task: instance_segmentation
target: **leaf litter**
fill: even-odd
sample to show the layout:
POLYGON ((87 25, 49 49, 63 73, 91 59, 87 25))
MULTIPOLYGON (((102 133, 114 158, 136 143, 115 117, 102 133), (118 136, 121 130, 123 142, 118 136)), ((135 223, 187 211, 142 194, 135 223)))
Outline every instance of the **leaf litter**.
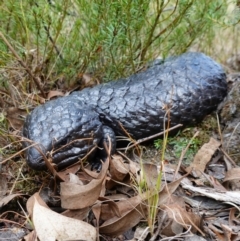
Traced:
MULTIPOLYGON (((78 164, 59 172, 48 162, 49 168, 55 179, 55 189, 47 194, 56 197, 60 202, 46 204, 46 200, 41 198, 41 190, 30 197, 27 203, 28 220, 24 226, 34 230, 26 236, 24 240, 45 240, 128 240, 132 239, 139 240, 181 240, 185 238, 189 240, 196 240, 196 237, 200 237, 204 240, 208 240, 207 237, 211 237, 217 240, 240 240, 239 209, 240 200, 239 181, 240 168, 232 167, 228 164, 228 170, 225 174, 225 178, 220 182, 214 176, 209 174, 209 167, 214 159, 218 155, 217 162, 224 167, 224 159, 220 154, 220 143, 211 137, 209 142, 203 145, 196 155, 192 164, 188 166, 178 166, 164 161, 159 164, 147 163, 137 163, 120 155, 114 155, 102 164, 102 170, 98 173, 91 171, 89 165, 78 164), (153 198, 157 198, 155 204, 156 216, 152 230, 149 225, 151 217, 150 213, 153 198), (158 189, 156 183, 160 184, 158 189)), ((2 196, 0 201, 2 206, 21 195, 20 193, 2 196)), ((211 166, 211 174, 215 171, 215 166, 211 166)))

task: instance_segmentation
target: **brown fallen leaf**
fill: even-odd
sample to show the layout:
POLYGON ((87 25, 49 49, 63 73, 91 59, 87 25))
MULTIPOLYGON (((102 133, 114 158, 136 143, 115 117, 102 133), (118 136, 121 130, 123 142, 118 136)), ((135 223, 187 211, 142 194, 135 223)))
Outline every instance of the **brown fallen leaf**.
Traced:
MULTIPOLYGON (((117 208, 114 205, 114 209, 109 204, 102 204, 101 209, 100 219, 106 220, 99 228, 99 232, 111 236, 116 236, 123 233, 139 223, 142 218, 146 219, 147 211, 147 207, 146 203, 151 200, 151 196, 149 196, 149 193, 143 193, 143 194, 135 196, 126 200, 123 200, 116 202, 117 208), (116 209, 118 214, 116 216, 116 209)), ((159 193, 159 200, 158 205, 166 204, 168 202, 171 195, 177 188, 181 182, 188 174, 171 183, 167 185, 165 185, 159 193)))
POLYGON ((194 160, 190 165, 190 166, 186 168, 187 172, 192 171, 193 176, 198 177, 200 177, 204 171, 206 167, 206 166, 211 159, 213 155, 219 147, 222 144, 213 138, 210 138, 210 141, 202 146, 200 150, 197 153, 194 158, 194 160))
POLYGON ((66 240, 83 240, 96 241, 97 233, 95 228, 89 224, 80 220, 75 219, 66 217, 51 210, 45 205, 43 207, 43 201, 37 193, 31 199, 32 204, 27 206, 31 206, 32 210, 32 215, 31 215, 35 230, 38 237, 40 241, 53 241, 57 240, 61 241, 66 240))
POLYGON ((13 199, 18 196, 21 196, 23 194, 11 194, 7 196, 0 199, 0 207, 2 207, 8 203, 13 199))
POLYGON ((131 174, 135 176, 141 169, 140 164, 134 161, 130 160, 128 160, 129 162, 129 169, 131 174))
POLYGON ((83 87, 91 87, 97 84, 99 84, 99 83, 98 79, 91 74, 89 73, 80 73, 78 76, 81 80, 83 87))
MULTIPOLYGON (((104 198, 108 200, 112 200, 116 201, 125 200, 129 198, 129 196, 124 194, 119 194, 121 193, 117 194, 113 194, 105 196, 104 198)), ((101 200, 102 198, 101 196, 99 200, 103 201, 101 200)))
POLYGON ((78 184, 82 186, 83 184, 84 186, 83 182, 79 179, 77 175, 70 173, 69 174, 69 178, 68 182, 74 184, 78 184))
POLYGON ((170 201, 171 194, 175 192, 175 191, 179 186, 181 184, 186 183, 181 181, 185 180, 183 179, 189 175, 188 173, 186 174, 175 181, 172 182, 168 184, 165 184, 161 191, 159 193, 159 199, 158 206, 162 206, 161 205, 169 203, 171 200, 170 201))
POLYGON ((46 204, 40 196, 38 192, 37 192, 28 199, 27 202, 26 207, 27 205, 27 210, 30 216, 34 215, 33 214, 33 210, 35 202, 35 198, 37 198, 40 205, 44 206, 44 207, 48 208, 47 204, 46 204))
POLYGON ((116 217, 122 217, 123 213, 126 213, 130 211, 140 204, 144 202, 143 201, 145 198, 146 195, 141 195, 143 196, 137 195, 136 196, 129 198, 125 200, 121 200, 115 203, 116 205, 116 206, 111 203, 112 202, 104 203, 101 206, 101 219, 103 216, 103 220, 107 220, 116 217), (117 212, 117 216, 116 214, 117 212), (144 196, 144 199, 143 198, 144 196))
POLYGON ((236 240, 238 233, 235 232, 232 228, 227 225, 222 224, 221 226, 224 233, 225 240, 229 241, 236 240))
POLYGON ((187 229, 191 226, 191 231, 194 232, 199 231, 204 237, 204 233, 200 230, 201 217, 193 213, 187 212, 186 209, 180 206, 179 206, 176 202, 169 205, 163 205, 161 209, 168 213, 167 214, 166 218, 169 220, 165 223, 168 223, 168 227, 167 225, 163 230, 162 234, 163 234, 169 237, 180 233, 184 230, 182 229, 187 229))
POLYGON ((227 190, 240 190, 240 168, 234 168, 230 169, 230 170, 226 172, 225 177, 223 181, 225 187, 229 189, 227 190))
POLYGON ((86 219, 89 213, 90 209, 88 206, 87 208, 74 210, 67 210, 61 213, 63 215, 67 217, 73 218, 78 220, 82 220, 86 219))
POLYGON ((101 198, 99 199, 103 202, 99 203, 98 202, 98 206, 102 207, 101 208, 101 212, 99 216, 99 218, 101 214, 101 220, 104 221, 108 220, 110 218, 115 217, 113 216, 121 217, 122 214, 121 214, 118 206, 117 203, 112 200, 105 198, 101 198))
POLYGON ((212 224, 210 224, 208 228, 210 231, 211 229, 211 233, 214 234, 213 236, 212 234, 213 238, 215 234, 215 239, 215 240, 222 241, 226 241, 222 230, 219 229, 212 224))
POLYGON ((60 190, 61 204, 63 208, 70 209, 80 209, 88 207, 94 204, 98 199, 102 190, 102 186, 106 176, 109 164, 109 158, 108 158, 105 163, 103 163, 101 172, 98 174, 98 178, 91 181, 87 184, 86 185, 82 185, 78 183, 66 182, 62 182, 60 185, 60 190))
MULTIPOLYGON (((239 210, 235 207, 234 207, 230 209, 229 218, 229 225, 234 226, 238 226, 238 232, 240 228, 240 222, 238 217, 239 213, 238 214, 239 210)), ((239 234, 240 236, 240 233, 239 234)))
POLYGON ((62 171, 58 171, 57 173, 57 177, 62 181, 68 181, 69 179, 69 175, 70 173, 74 174, 78 172, 76 171, 79 171, 80 167, 80 163, 79 165, 75 165, 66 169, 62 171))
POLYGON ((47 96, 47 99, 50 100, 55 97, 59 97, 64 96, 64 93, 61 91, 56 90, 53 90, 49 91, 49 92, 47 96))
POLYGON ((125 183, 128 181, 124 179, 131 177, 129 175, 129 164, 123 162, 123 158, 121 156, 117 155, 113 155, 112 159, 111 159, 109 171, 111 178, 110 180, 106 182, 106 187, 107 189, 111 189, 118 183, 123 181, 124 180, 124 184, 125 183))
POLYGON ((142 201, 140 197, 138 200, 136 198, 136 203, 130 203, 126 201, 128 201, 127 199, 124 203, 126 207, 128 204, 128 210, 125 212, 120 212, 122 217, 118 217, 114 216, 113 218, 110 218, 102 224, 99 228, 99 232, 110 236, 116 236, 122 234, 139 223, 142 218, 145 218, 146 209, 146 205, 142 205, 142 201))
POLYGON ((31 232, 25 236, 24 237, 24 241, 38 241, 36 231, 35 230, 31 232))

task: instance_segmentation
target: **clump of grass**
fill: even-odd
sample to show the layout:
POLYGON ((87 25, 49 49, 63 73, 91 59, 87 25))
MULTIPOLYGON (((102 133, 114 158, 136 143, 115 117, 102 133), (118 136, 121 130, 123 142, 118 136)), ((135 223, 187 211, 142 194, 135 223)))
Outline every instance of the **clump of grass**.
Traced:
POLYGON ((186 0, 182 1, 151 1, 147 0, 135 1, 100 1, 96 0, 90 1, 84 0, 48 1, 44 0, 34 1, 15 1, 11 0, 0 2, 0 17, 1 21, 0 32, 0 104, 2 108, 13 106, 28 110, 40 101, 39 97, 32 97, 27 93, 40 93, 43 97, 45 92, 52 88, 56 88, 56 83, 61 80, 64 84, 64 88, 68 88, 72 84, 77 81, 82 73, 91 72, 96 78, 106 81, 125 76, 136 71, 141 65, 157 56, 165 57, 172 54, 178 54, 197 44, 196 40, 200 38, 208 41, 214 38, 216 27, 231 26, 237 23, 239 18, 238 12, 232 17, 228 2, 223 0, 199 1, 186 0))
MULTIPOLYGON (((158 56, 165 57, 169 55, 179 54, 198 44, 200 39, 200 49, 207 47, 211 49, 216 32, 216 28, 220 27, 224 28, 234 26, 239 20, 238 12, 235 19, 229 18, 228 10, 229 2, 224 0, 204 0, 158 1, 142 0, 138 1, 96 0, 69 0, 49 1, 45 0, 33 1, 18 1, 10 0, 0 2, 0 17, 1 21, 0 30, 1 35, 0 42, 0 103, 2 108, 9 106, 28 108, 29 106, 25 99, 32 99, 26 94, 38 92, 45 86, 47 91, 60 79, 64 80, 67 86, 78 80, 79 74, 90 72, 97 78, 106 81, 125 76, 134 72, 146 62, 158 56), (39 82, 40 88, 36 83, 33 78, 39 82), (12 45, 12 50, 8 47, 12 45)), ((158 178, 155 192, 149 201, 150 205, 149 214, 149 226, 153 228, 157 212, 158 194, 161 184, 161 172, 158 178)), ((165 136, 163 146, 163 156, 160 160, 164 160, 164 155, 169 138, 165 136)), ((0 132, 0 137, 5 138, 6 130, 0 132)), ((3 129, 11 129, 6 125, 3 129)))
MULTIPOLYGON (((228 20, 227 16, 228 2, 221 0, 215 0, 207 1, 203 0, 195 1, 190 0, 178 1, 151 1, 147 0, 135 1, 100 1, 96 0, 90 1, 85 0, 77 1, 73 0, 59 1, 12 1, 3 1, 0 5, 0 10, 1 25, 0 30, 25 63, 32 51, 36 50, 36 65, 34 71, 41 70, 41 79, 43 83, 56 81, 64 73, 66 81, 75 80, 79 74, 87 71, 92 72, 98 77, 107 81, 133 73, 145 62, 159 55, 163 57, 184 52, 200 37, 209 40, 213 39, 215 33, 213 30, 219 23, 223 24, 228 20)), ((12 61, 16 60, 3 41, 0 41, 0 66, 4 68, 12 61)), ((26 78, 24 82, 29 82, 32 78, 26 78)), ((236 19, 231 21, 236 24, 236 19)))

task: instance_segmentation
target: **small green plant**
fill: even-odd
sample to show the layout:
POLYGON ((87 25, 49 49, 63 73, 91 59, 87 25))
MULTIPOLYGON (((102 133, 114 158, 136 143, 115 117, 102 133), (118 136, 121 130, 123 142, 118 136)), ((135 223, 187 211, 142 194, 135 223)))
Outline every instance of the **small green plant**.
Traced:
MULTIPOLYGON (((172 152, 175 158, 180 158, 182 152, 187 146, 191 138, 186 137, 184 136, 180 136, 180 132, 177 136, 168 138, 167 146, 166 148, 172 152)), ((185 159, 190 160, 192 159, 198 150, 202 142, 198 138, 194 138, 196 139, 193 139, 185 155, 185 159)), ((163 140, 161 139, 159 139, 154 141, 154 145, 157 149, 161 149, 163 145, 163 140)))
MULTIPOLYGON (((48 1, 44 0, 34 1, 15 1, 11 0, 0 2, 0 16, 1 22, 0 31, 23 61, 26 62, 30 54, 35 51, 36 62, 34 66, 30 65, 34 74, 40 70, 42 82, 54 82, 62 75, 66 76, 65 81, 70 82, 76 80, 80 73, 91 72, 97 77, 109 81, 116 78, 125 76, 136 71, 145 62, 158 56, 164 57, 174 54, 179 54, 187 50, 200 38, 205 40, 206 46, 213 38, 215 33, 214 29, 218 26, 229 26, 236 23, 239 18, 238 13, 233 20, 228 11, 229 1, 221 0, 213 0, 207 1, 203 0, 159 1, 143 0, 139 1, 95 0, 91 1, 85 0, 70 0, 48 1)), ((0 67, 9 71, 9 64, 17 60, 0 38, 0 67)), ((32 79, 24 78, 25 83, 32 79)))
MULTIPOLYGON (((11 106, 30 109, 33 99, 40 100, 28 94, 38 94, 41 88, 43 93, 54 87, 56 83, 63 81, 67 89, 73 83, 77 82, 80 75, 87 72, 92 74, 98 79, 106 81, 126 76, 137 71, 145 63, 159 56, 164 58, 170 55, 179 54, 188 50, 193 46, 195 50, 204 50, 207 54, 211 53, 215 34, 218 27, 231 27, 240 21, 239 13, 232 19, 232 12, 228 10, 230 4, 236 3, 236 1, 217 0, 193 0, 169 1, 161 0, 157 1, 145 0, 120 1, 116 0, 62 0, 54 1, 40 0, 36 1, 30 0, 26 1, 4 0, 0 2, 0 90, 1 94, 0 101, 3 108, 11 106)), ((149 213, 148 224, 153 232, 158 211, 159 191, 161 187, 162 170, 161 169, 154 190, 149 191, 149 213)), ((187 139, 181 138, 174 140, 166 134, 162 140, 154 143, 162 150, 161 161, 165 160, 164 156, 168 145, 172 146, 177 156, 186 145, 187 139)), ((0 139, 13 144, 13 140, 8 134, 8 128, 0 115, 0 139)), ((198 143, 194 140, 190 150, 196 150, 198 143)), ((19 188, 26 183, 27 179, 19 183, 19 188)), ((225 38, 222 46, 226 47, 225 38)), ((140 187, 145 191, 147 187, 140 187)))
MULTIPOLYGON (((184 150, 187 146, 189 142, 189 139, 184 137, 180 137, 175 139, 174 138, 171 140, 169 142, 170 145, 173 146, 173 150, 177 158, 179 158, 181 156, 182 150, 184 150)), ((201 142, 197 139, 194 139, 191 143, 189 147, 189 148, 186 153, 185 158, 189 159, 189 158, 194 156, 196 153, 199 147, 201 142)))

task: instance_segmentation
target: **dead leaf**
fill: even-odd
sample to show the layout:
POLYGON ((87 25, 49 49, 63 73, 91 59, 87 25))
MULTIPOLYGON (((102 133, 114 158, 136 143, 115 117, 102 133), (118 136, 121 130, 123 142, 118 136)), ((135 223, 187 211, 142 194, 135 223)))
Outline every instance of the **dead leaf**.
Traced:
POLYGON ((200 177, 204 171, 206 167, 206 166, 211 159, 213 155, 221 144, 221 143, 217 141, 213 138, 210 138, 210 141, 202 146, 200 150, 197 153, 194 158, 194 160, 190 165, 190 166, 186 168, 187 172, 193 170, 193 172, 192 174, 196 177, 200 177))
POLYGON ((208 227, 211 231, 214 235, 215 233, 215 240, 224 241, 225 241, 225 238, 223 234, 223 231, 219 229, 212 224, 211 223, 208 227))
POLYGON ((101 210, 100 219, 102 220, 106 220, 99 228, 100 233, 103 233, 107 235, 114 236, 120 235, 134 226, 145 216, 147 209, 146 205, 145 205, 143 200, 146 199, 146 195, 143 194, 142 196, 138 195, 128 199, 113 203, 112 202, 104 203, 101 204, 101 210))
POLYGON ((141 219, 145 217, 146 208, 147 207, 140 204, 142 203, 139 203, 135 206, 131 206, 131 210, 124 213, 122 213, 120 218, 116 216, 110 219, 109 219, 105 222, 99 227, 99 232, 110 236, 116 236, 122 234, 139 223, 141 219))
POLYGON ((159 193, 159 201, 158 206, 162 205, 163 204, 167 204, 169 202, 169 198, 173 192, 177 189, 180 184, 185 183, 183 182, 182 182, 187 175, 188 177, 188 173, 186 174, 177 180, 168 184, 165 184, 165 185, 161 191, 159 193))
POLYGON ((82 220, 86 219, 89 213, 90 209, 88 206, 87 208, 74 210, 67 210, 61 213, 63 215, 67 217, 73 218, 78 220, 82 220))
POLYGON ((101 172, 98 174, 98 178, 91 181, 88 184, 84 185, 68 182, 63 182, 60 184, 60 188, 61 204, 63 208, 70 209, 80 209, 88 207, 92 205, 96 202, 99 197, 102 190, 102 185, 105 180, 106 175, 109 164, 109 159, 104 163, 103 163, 101 172))
POLYGON ((140 164, 136 162, 129 160, 129 167, 130 173, 134 175, 135 176, 141 169, 140 164))
POLYGON ((48 208, 47 204, 46 204, 40 196, 38 192, 36 193, 29 198, 26 205, 27 206, 27 210, 30 216, 34 215, 33 214, 33 207, 34 209, 35 199, 37 198, 40 205, 44 206, 44 207, 48 208))
POLYGON ((78 170, 79 172, 80 166, 81 165, 75 165, 73 166, 68 168, 62 171, 58 172, 57 173, 57 177, 62 181, 68 181, 69 179, 69 173, 75 174, 75 172, 76 174, 78 170))
POLYGON ((13 199, 18 196, 21 196, 23 194, 11 194, 5 197, 1 198, 0 203, 0 207, 2 207, 8 203, 13 199))
POLYGON ((113 205, 110 201, 107 203, 102 203, 101 210, 101 219, 104 220, 108 220, 115 217, 115 216, 120 217, 122 216, 122 214, 130 211, 143 202, 142 196, 138 195, 137 196, 129 198, 125 200, 121 200, 121 201, 115 203, 116 207, 115 206, 113 211, 113 208, 112 210, 113 205), (115 210, 117 210, 118 211, 116 212, 115 210), (117 215, 115 214, 117 213, 117 215))
POLYGON ((171 219, 171 222, 169 223, 170 227, 168 227, 168 231, 171 231, 171 233, 166 234, 166 232, 163 232, 163 234, 169 236, 167 237, 181 233, 183 230, 182 228, 188 229, 190 226, 192 232, 196 232, 197 231, 204 235, 204 234, 200 229, 201 217, 193 213, 190 213, 186 211, 186 209, 180 206, 176 203, 176 202, 169 205, 163 205, 163 211, 164 209, 167 213, 168 219, 171 219))
POLYGON ((238 218, 239 213, 238 215, 239 210, 236 208, 234 207, 230 209, 229 218, 229 223, 232 227, 233 226, 236 224, 238 225, 239 228, 240 223, 239 219, 238 218))
POLYGON ((234 168, 230 169, 230 170, 226 172, 224 180, 223 179, 224 186, 228 188, 228 189, 235 190, 240 190, 240 168, 234 168))
POLYGON ((25 236, 24 237, 24 241, 38 241, 35 229, 34 231, 31 232, 25 236))
POLYGON ((70 173, 69 174, 69 178, 68 182, 75 184, 82 185, 84 185, 82 181, 79 179, 77 175, 70 173))
POLYGON ((170 237, 174 236, 177 232, 177 234, 183 233, 183 226, 179 224, 173 219, 169 218, 167 213, 166 211, 162 211, 158 214, 162 217, 163 217, 161 221, 162 221, 164 225, 161 228, 160 234, 165 236, 170 237))
POLYGON ((33 199, 32 198, 33 204, 32 220, 38 237, 40 241, 53 241, 57 240, 61 241, 68 240, 84 240, 95 241, 96 239, 97 233, 95 228, 87 223, 80 220, 77 220, 72 218, 66 217, 51 210, 47 207, 39 204, 43 202, 38 194, 34 194, 33 199))
MULTIPOLYGON (((110 236, 116 236, 123 233, 131 228, 137 224, 141 219, 145 217, 147 210, 147 205, 144 203, 151 199, 151 197, 149 197, 149 193, 143 193, 142 195, 138 195, 133 197, 126 200, 122 200, 116 203, 118 209, 114 209, 108 204, 102 204, 100 219, 106 220, 99 228, 100 233, 103 233, 110 236), (116 215, 116 210, 118 210, 119 215, 116 215), (120 213, 120 218, 119 216, 120 213)), ((173 191, 174 192, 181 182, 188 174, 187 174, 174 182, 164 186, 164 188, 159 193, 159 205, 164 204, 169 200, 169 197, 173 191)))
MULTIPOLYGON (((108 182, 107 180, 106 187, 108 189, 112 189, 117 183, 122 182, 127 176, 129 179, 129 164, 123 162, 123 158, 122 157, 118 155, 114 155, 111 160, 109 170, 111 178, 108 182)), ((126 183, 127 179, 123 182, 126 183)))
POLYGON ((89 73, 81 73, 77 76, 81 79, 83 87, 91 87, 97 85, 95 84, 99 84, 99 82, 94 76, 89 73))
POLYGON ((47 96, 47 99, 50 100, 53 98, 58 97, 64 96, 64 93, 61 91, 56 90, 53 90, 49 91, 49 92, 47 96))
POLYGON ((118 206, 117 203, 112 200, 104 198, 104 203, 101 197, 102 204, 101 202, 101 206, 100 204, 101 208, 101 220, 105 221, 109 219, 110 218, 115 217, 113 216, 121 217, 121 214, 118 206))
POLYGON ((224 233, 225 239, 225 240, 229 241, 234 240, 235 237, 233 237, 237 235, 237 233, 232 230, 233 229, 228 226, 223 224, 221 226, 224 233))
POLYGON ((117 201, 129 199, 129 196, 124 194, 120 194, 121 193, 117 194, 114 194, 108 195, 104 197, 100 197, 99 200, 102 201, 104 201, 101 199, 108 200, 112 200, 117 201))

